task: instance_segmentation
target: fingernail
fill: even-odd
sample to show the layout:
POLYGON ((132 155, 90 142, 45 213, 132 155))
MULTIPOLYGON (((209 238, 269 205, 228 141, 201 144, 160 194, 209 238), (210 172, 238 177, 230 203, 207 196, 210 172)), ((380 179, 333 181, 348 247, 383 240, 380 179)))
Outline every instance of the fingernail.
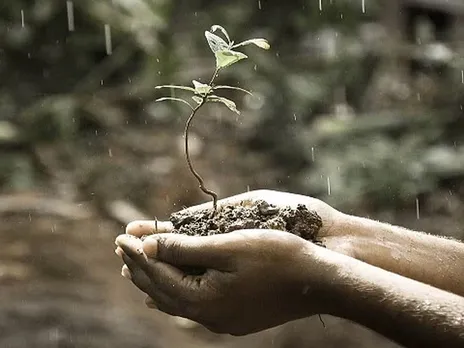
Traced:
POLYGON ((120 257, 124 256, 123 255, 123 251, 122 248, 118 247, 115 249, 115 254, 120 257))
POLYGON ((131 280, 131 275, 130 271, 126 265, 125 264, 122 268, 121 273, 121 275, 127 279, 131 280))

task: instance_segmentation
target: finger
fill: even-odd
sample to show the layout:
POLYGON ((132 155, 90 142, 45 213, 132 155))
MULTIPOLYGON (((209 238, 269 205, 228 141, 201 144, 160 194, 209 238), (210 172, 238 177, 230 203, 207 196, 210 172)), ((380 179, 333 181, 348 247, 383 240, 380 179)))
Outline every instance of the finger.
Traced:
POLYGON ((145 270, 141 269, 136 262, 131 259, 127 255, 123 254, 123 257, 125 264, 122 269, 122 273, 126 278, 130 278, 133 284, 146 294, 151 301, 150 303, 146 303, 148 307, 158 309, 169 314, 177 315, 185 306, 179 306, 183 301, 179 299, 179 293, 172 294, 174 289, 180 289, 180 287, 174 285, 182 281, 182 277, 178 277, 175 281, 171 278, 159 278, 160 279, 164 279, 165 284, 161 284, 155 281, 146 274, 145 270), (168 290, 171 294, 167 295, 163 292, 163 288, 168 290))
POLYGON ((198 286, 191 286, 201 282, 194 282, 193 277, 186 275, 174 266, 150 259, 148 261, 149 271, 141 270, 141 268, 136 269, 139 266, 128 258, 127 263, 132 275, 132 280, 135 285, 149 296, 145 302, 148 307, 158 309, 170 315, 179 316, 184 316, 191 312, 191 306, 195 299, 208 290, 198 286), (145 274, 141 275, 140 271, 145 274))
POLYGON ((131 280, 132 280, 132 275, 129 269, 125 263, 122 267, 121 271, 121 275, 125 278, 131 280))
POLYGON ((142 268, 147 258, 143 251, 143 244, 142 240, 131 235, 124 234, 126 235, 121 235, 116 238, 115 244, 124 251, 123 252, 133 259, 135 262, 139 263, 142 268))
POLYGON ((147 255, 143 251, 143 244, 142 240, 134 237, 130 235, 121 235, 116 238, 116 243, 123 252, 123 260, 128 266, 130 270, 143 271, 145 277, 141 273, 137 273, 138 278, 146 286, 146 281, 144 278, 150 274, 151 270, 148 263, 148 259, 147 255))
POLYGON ((117 249, 117 253, 122 256, 125 266, 123 266, 122 273, 125 277, 130 279, 141 291, 145 293, 153 299, 157 305, 158 309, 170 315, 182 315, 188 308, 187 304, 194 294, 191 285, 190 277, 186 276, 184 272, 174 266, 157 261, 153 259, 148 259, 144 253, 139 250, 141 241, 135 238, 128 236, 117 237, 117 243, 121 246, 117 249))
POLYGON ((115 240, 123 252, 123 260, 131 272, 133 282, 143 291, 151 294, 159 289, 164 292, 168 292, 170 296, 184 296, 187 289, 185 278, 186 274, 181 270, 174 266, 149 257, 143 251, 143 242, 139 239, 126 235, 121 235, 115 240), (178 290, 177 294, 172 290, 178 290))
POLYGON ((147 268, 144 270, 155 286, 170 297, 184 297, 186 292, 190 291, 188 288, 188 284, 186 281, 187 275, 180 269, 172 265, 150 258, 147 262, 147 268))
POLYGON ((125 264, 122 268, 121 273, 124 277, 132 281, 133 284, 137 287, 143 292, 149 294, 151 293, 151 280, 141 267, 125 254, 123 254, 122 257, 125 264))
POLYGON ((151 297, 152 296, 147 296, 145 300, 145 304, 148 308, 155 309, 159 310, 173 316, 181 315, 181 311, 183 314, 182 306, 179 306, 179 301, 176 299, 173 300, 168 297, 162 293, 158 293, 155 298, 151 297))
POLYGON ((145 303, 148 308, 154 309, 158 309, 158 307, 155 301, 149 296, 147 296, 145 300, 145 303))
POLYGON ((148 220, 136 220, 138 221, 133 221, 129 223, 126 227, 126 234, 132 235, 139 238, 149 235, 159 233, 167 233, 171 232, 173 228, 172 224, 168 221, 148 220))
POLYGON ((230 252, 235 244, 238 235, 227 234, 210 236, 190 236, 178 234, 160 234, 150 236, 143 241, 143 250, 145 254, 160 261, 179 267, 184 266, 197 266, 219 270, 228 270, 231 266, 231 261, 234 254, 230 252))

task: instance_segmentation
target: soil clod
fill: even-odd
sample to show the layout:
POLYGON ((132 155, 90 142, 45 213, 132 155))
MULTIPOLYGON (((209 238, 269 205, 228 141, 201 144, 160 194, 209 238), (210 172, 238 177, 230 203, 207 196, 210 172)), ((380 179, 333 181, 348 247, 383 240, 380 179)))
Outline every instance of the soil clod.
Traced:
POLYGON ((174 213, 170 216, 170 220, 174 227, 173 233, 179 233, 189 235, 196 235, 205 236, 230 232, 243 229, 275 229, 289 232, 310 241, 314 241, 322 225, 322 221, 318 214, 314 211, 309 210, 305 205, 299 205, 295 208, 287 207, 281 208, 264 201, 260 200, 249 204, 220 206, 214 216, 211 216, 211 209, 195 211, 186 210, 174 213))

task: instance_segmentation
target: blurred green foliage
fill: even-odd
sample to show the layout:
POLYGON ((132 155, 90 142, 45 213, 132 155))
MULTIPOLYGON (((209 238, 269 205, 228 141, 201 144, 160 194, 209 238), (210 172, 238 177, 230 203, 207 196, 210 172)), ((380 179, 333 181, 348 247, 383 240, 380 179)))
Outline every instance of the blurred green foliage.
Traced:
MULTIPOLYGON (((36 149, 46 144, 68 149, 63 152, 70 169, 80 168, 87 157, 98 156, 105 150, 96 144, 95 139, 106 134, 121 135, 130 127, 137 129, 168 127, 178 129, 180 106, 166 105, 153 107, 155 99, 161 96, 153 86, 177 82, 184 84, 199 76, 204 80, 211 75, 212 58, 202 33, 216 23, 223 25, 235 38, 266 37, 271 42, 272 52, 256 52, 251 59, 222 74, 220 83, 239 86, 242 81, 259 97, 254 100, 231 91, 243 114, 239 119, 232 117, 222 120, 220 134, 234 139, 243 152, 265 153, 277 174, 275 187, 315 194, 342 204, 363 206, 372 202, 386 206, 412 200, 420 194, 434 189, 450 176, 464 176, 453 164, 462 160, 455 146, 462 140, 462 102, 461 63, 457 58, 442 64, 438 70, 430 62, 410 80, 398 82, 384 69, 391 54, 385 46, 389 39, 388 29, 382 28, 383 2, 375 0, 366 1, 366 13, 362 13, 360 1, 322 1, 322 12, 317 1, 241 1, 227 2, 209 1, 139 0, 73 1, 45 0, 38 2, 19 0, 2 4, 0 14, 0 119, 17 128, 18 134, 0 137, 0 183, 7 192, 38 185, 36 149), (449 169, 438 172, 433 153, 438 147, 446 163, 437 167, 449 169), (108 56, 105 25, 110 27, 112 52, 108 56), (327 177, 331 181, 331 194, 327 194, 327 177), (239 131, 227 133, 232 123, 239 131), (315 149, 316 158, 312 159, 311 148, 315 149), (77 154, 83 155, 79 163, 77 154)), ((216 141, 213 128, 208 128, 212 118, 204 117, 205 131, 216 141)))

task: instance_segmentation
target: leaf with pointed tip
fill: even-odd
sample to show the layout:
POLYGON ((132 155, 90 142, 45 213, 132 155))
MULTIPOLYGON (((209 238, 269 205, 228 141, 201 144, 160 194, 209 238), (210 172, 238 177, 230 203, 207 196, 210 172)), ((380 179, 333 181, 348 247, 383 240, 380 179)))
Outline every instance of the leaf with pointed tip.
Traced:
POLYGON ((239 52, 238 52, 230 50, 221 50, 216 52, 215 51, 216 61, 216 65, 217 69, 221 69, 229 66, 243 59, 249 58, 244 54, 239 52))
POLYGON ((181 102, 187 105, 193 110, 193 107, 185 100, 180 98, 168 97, 163 97, 155 100, 155 102, 170 101, 176 101, 181 102))
POLYGON ((210 30, 210 31, 214 33, 216 30, 220 30, 224 35, 226 37, 229 44, 230 45, 232 43, 228 34, 226 30, 222 26, 218 25, 213 25, 210 30))
POLYGON ((155 89, 168 88, 179 89, 183 90, 187 90, 195 93, 195 89, 191 87, 178 85, 158 85, 160 86, 156 86, 155 89))
POLYGON ((212 52, 215 53, 222 50, 226 50, 230 49, 228 44, 225 40, 218 36, 208 31, 205 31, 205 36, 212 52))
POLYGON ((192 96, 192 98, 198 105, 202 103, 203 102, 203 98, 196 96, 192 96))
POLYGON ((223 85, 213 86, 213 90, 225 89, 229 89, 238 90, 246 93, 250 95, 252 95, 253 94, 249 91, 242 88, 238 87, 223 85))
POLYGON ((240 115, 240 112, 237 108, 235 102, 229 99, 215 95, 212 95, 207 97, 207 101, 212 102, 218 102, 223 104, 229 108, 232 111, 240 115))
POLYGON ((197 94, 203 95, 207 95, 212 89, 212 87, 206 84, 204 84, 195 80, 192 81, 192 82, 195 88, 196 89, 194 89, 197 94))
POLYGON ((242 46, 253 44, 261 48, 266 50, 270 49, 270 45, 268 41, 266 39, 260 38, 255 38, 257 39, 252 39, 246 40, 242 42, 232 46, 232 48, 236 48, 242 46))

